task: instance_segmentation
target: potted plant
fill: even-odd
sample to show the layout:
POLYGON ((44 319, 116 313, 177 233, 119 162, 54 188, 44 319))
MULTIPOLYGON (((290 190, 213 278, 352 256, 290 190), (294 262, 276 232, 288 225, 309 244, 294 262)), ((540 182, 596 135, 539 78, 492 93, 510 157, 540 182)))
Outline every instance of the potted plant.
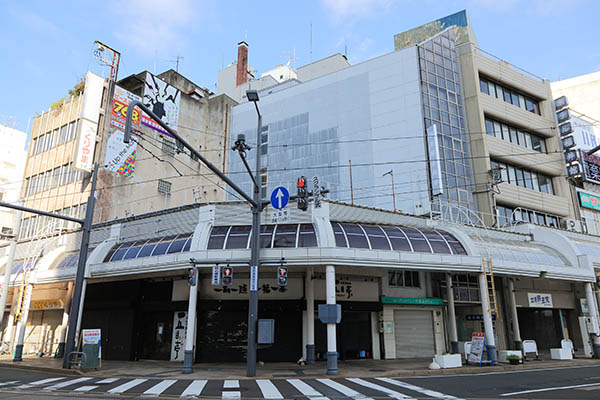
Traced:
POLYGON ((520 362, 520 357, 517 355, 508 355, 506 358, 512 366, 513 365, 518 365, 520 362))

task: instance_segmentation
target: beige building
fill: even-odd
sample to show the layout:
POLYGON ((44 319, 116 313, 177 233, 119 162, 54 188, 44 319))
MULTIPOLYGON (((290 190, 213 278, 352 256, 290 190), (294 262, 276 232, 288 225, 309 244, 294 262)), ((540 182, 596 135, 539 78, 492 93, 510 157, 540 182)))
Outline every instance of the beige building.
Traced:
POLYGON ((569 99, 569 108, 576 111, 578 113, 595 120, 600 120, 600 71, 582 75, 567 79, 554 82, 551 84, 554 97, 557 98, 564 95, 569 99))

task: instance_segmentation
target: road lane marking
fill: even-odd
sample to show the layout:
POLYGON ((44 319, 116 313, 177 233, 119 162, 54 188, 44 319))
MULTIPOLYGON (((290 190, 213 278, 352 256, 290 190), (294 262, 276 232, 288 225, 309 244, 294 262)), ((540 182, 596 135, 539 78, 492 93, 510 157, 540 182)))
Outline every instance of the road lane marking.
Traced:
POLYGON ((74 391, 81 392, 85 392, 93 390, 99 387, 99 386, 95 385, 97 386, 83 386, 76 389, 74 389, 74 391))
POLYGON ((482 376, 489 375, 512 374, 518 374, 536 372, 552 371, 556 371, 566 369, 596 368, 599 366, 597 365, 578 365, 580 366, 562 367, 546 368, 517 370, 511 371, 505 371, 487 372, 471 374, 470 373, 456 374, 448 374, 432 376, 430 375, 415 376, 411 376, 410 379, 425 379, 442 378, 463 377, 482 376))
POLYGON ((79 378, 63 382, 44 388, 44 390, 53 391, 51 390, 61 389, 67 386, 73 385, 82 382, 87 381, 93 379, 90 377, 81 377, 83 378, 79 378))
POLYGON ((33 386, 36 386, 57 381, 57 380, 66 379, 65 377, 60 377, 58 378, 50 378, 41 380, 18 386, 17 389, 25 389, 29 388, 33 386))
POLYGON ((515 392, 501 394, 499 395, 504 397, 518 395, 522 394, 535 393, 550 391, 561 390, 574 389, 595 386, 599 386, 600 382, 598 383, 586 384, 556 387, 545 388, 530 390, 515 392))
POLYGON ((200 395, 200 394, 204 388, 207 382, 207 380, 194 380, 184 391, 181 395, 180 397, 192 396, 196 396, 200 395))
POLYGON ((224 383, 223 388, 228 388, 226 389, 235 388, 239 388, 239 380, 225 380, 224 383))
POLYGON ((328 398, 323 396, 322 394, 306 383, 299 379, 287 379, 286 381, 296 388, 302 394, 312 400, 329 400, 328 398))
POLYGON ((107 378, 100 381, 96 382, 96 384, 109 384, 117 381, 120 378, 107 378))
POLYGON ((459 400, 458 398, 453 396, 428 389, 417 386, 390 378, 375 378, 375 379, 394 385, 401 387, 436 398, 443 399, 459 400))
POLYGON ((110 393, 115 394, 113 393, 119 394, 124 392, 142 383, 147 381, 147 379, 135 379, 109 390, 108 393, 110 393))
POLYGON ((19 382, 20 381, 10 381, 6 382, 0 383, 0 386, 5 386, 15 384, 19 382))
POLYGON ((256 382, 260 389, 265 399, 284 399, 284 398, 271 381, 266 379, 257 379, 256 382))
POLYGON ((403 394, 387 388, 383 386, 375 384, 365 380, 358 378, 347 378, 347 380, 359 385, 380 391, 385 393, 389 396, 396 399, 411 399, 411 397, 407 395, 403 394))
POLYGON ((320 382, 349 397, 353 399, 374 400, 374 399, 369 398, 362 394, 357 392, 350 388, 332 380, 327 378, 323 379, 316 379, 320 382))
POLYGON ((142 394, 146 395, 159 395, 165 390, 175 383, 177 381, 175 380, 164 380, 162 381, 151 388, 147 390, 142 394))

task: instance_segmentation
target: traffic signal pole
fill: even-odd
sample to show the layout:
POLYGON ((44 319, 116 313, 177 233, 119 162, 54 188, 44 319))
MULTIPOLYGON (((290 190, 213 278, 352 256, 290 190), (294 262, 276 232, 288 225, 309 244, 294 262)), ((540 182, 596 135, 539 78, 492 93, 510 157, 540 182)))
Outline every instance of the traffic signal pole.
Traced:
POLYGON ((187 322, 185 343, 184 346, 184 361, 183 374, 189 374, 193 372, 193 355, 196 320, 196 314, 198 287, 197 270, 194 265, 194 280, 190 286, 187 322))

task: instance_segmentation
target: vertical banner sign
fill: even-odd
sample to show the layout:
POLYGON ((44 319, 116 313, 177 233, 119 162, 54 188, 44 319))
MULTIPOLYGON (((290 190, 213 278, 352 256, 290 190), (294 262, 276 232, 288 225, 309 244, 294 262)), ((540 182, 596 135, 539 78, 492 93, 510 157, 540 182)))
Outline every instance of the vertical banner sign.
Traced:
POLYGON ((427 129, 427 137, 428 153, 430 172, 431 177, 432 195, 435 196, 443 193, 443 185, 442 176, 441 161, 439 149, 438 134, 436 125, 433 125, 427 129))
POLYGON ((220 277, 221 273, 220 266, 213 266, 212 269, 212 279, 211 284, 214 286, 218 286, 220 283, 220 277))
MULTIPOLYGON (((179 311, 174 313, 173 329, 172 333, 171 350, 171 361, 184 361, 184 353, 186 336, 187 316, 187 312, 183 311, 179 311)), ((159 334, 164 336, 165 332, 157 332, 157 337, 159 334)))
MULTIPOLYGON (((142 103, 146 106, 156 115, 172 129, 178 131, 178 125, 180 101, 181 95, 179 90, 151 74, 146 73, 142 103)), ((142 124, 151 128, 163 134, 170 136, 161 126, 146 116, 142 116, 142 124)))
POLYGON ((258 289, 258 267, 256 266, 251 266, 250 281, 250 291, 257 291, 258 289))
POLYGON ((91 172, 93 165, 97 131, 102 97, 102 93, 104 88, 104 79, 95 74, 88 72, 86 76, 80 116, 80 126, 76 143, 76 152, 74 164, 74 168, 82 171, 91 172))
MULTIPOLYGON (((135 100, 140 101, 141 98, 122 88, 116 86, 113 98, 113 104, 108 135, 104 165, 106 170, 125 176, 132 177, 134 172, 137 144, 135 137, 128 143, 124 143, 123 139, 128 107, 131 102, 135 100)), ((132 122, 134 128, 139 129, 140 123, 140 111, 136 108, 133 113, 132 122)))

